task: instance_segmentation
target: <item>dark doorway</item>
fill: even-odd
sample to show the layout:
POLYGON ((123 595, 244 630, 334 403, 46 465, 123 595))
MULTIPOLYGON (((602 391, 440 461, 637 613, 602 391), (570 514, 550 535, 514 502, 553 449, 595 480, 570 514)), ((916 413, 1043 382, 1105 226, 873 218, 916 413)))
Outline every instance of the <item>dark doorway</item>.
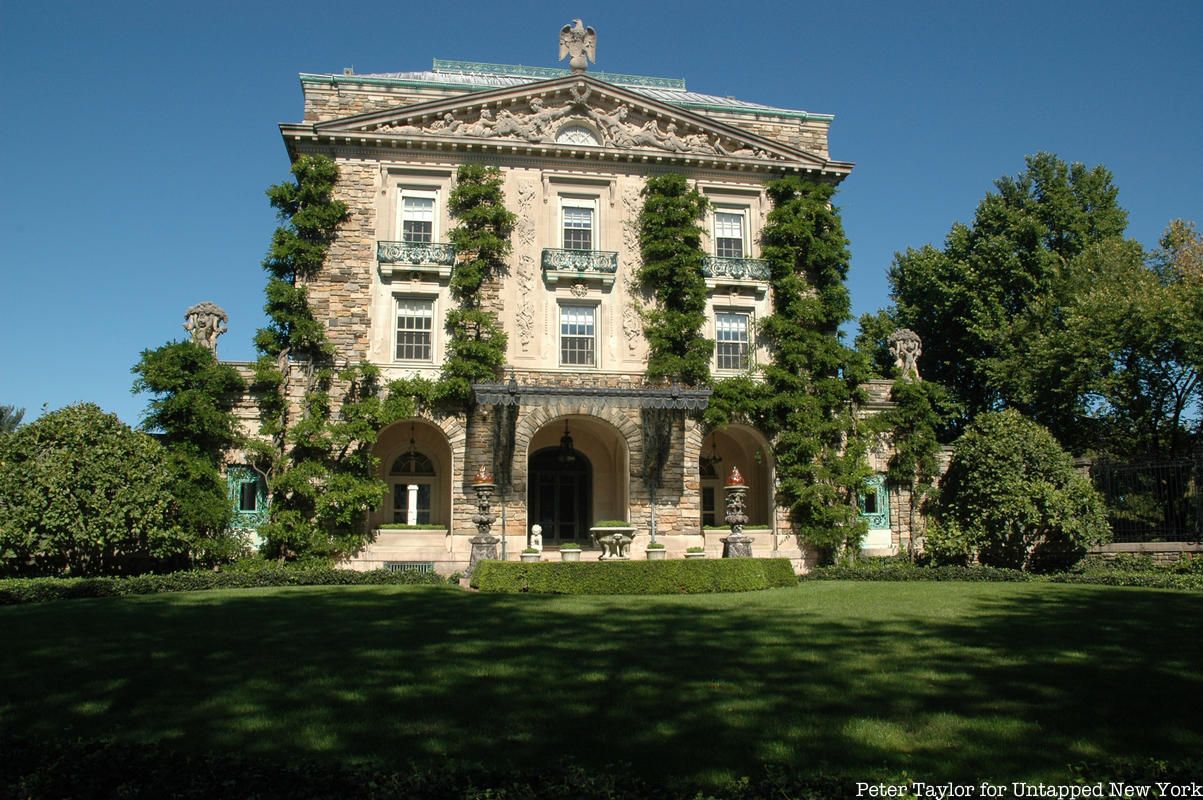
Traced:
POLYGON ((553 544, 565 541, 586 541, 588 537, 591 509, 592 468, 588 459, 580 451, 551 447, 539 451, 531 457, 529 467, 529 524, 541 524, 544 544, 553 544))

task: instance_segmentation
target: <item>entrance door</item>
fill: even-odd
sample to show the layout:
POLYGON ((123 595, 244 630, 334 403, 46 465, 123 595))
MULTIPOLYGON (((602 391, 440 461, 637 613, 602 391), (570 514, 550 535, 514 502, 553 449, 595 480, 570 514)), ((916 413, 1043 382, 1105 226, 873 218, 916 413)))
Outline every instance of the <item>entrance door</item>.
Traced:
POLYGON ((587 541, 589 532, 592 469, 589 460, 577 450, 565 451, 558 447, 542 449, 531 457, 529 469, 530 476, 528 498, 530 524, 541 524, 545 545, 567 541, 587 541))

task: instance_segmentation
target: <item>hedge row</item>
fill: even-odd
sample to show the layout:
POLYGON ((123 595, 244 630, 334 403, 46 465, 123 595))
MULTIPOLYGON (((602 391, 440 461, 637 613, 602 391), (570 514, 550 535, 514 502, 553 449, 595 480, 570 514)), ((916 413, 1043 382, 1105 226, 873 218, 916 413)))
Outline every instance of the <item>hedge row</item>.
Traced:
POLYGON ((321 585, 380 585, 447 584, 447 578, 434 573, 376 570, 364 572, 323 567, 296 568, 270 566, 248 571, 197 571, 145 575, 129 577, 0 579, 0 605, 43 602, 62 599, 100 597, 218 589, 321 585))
MULTIPOLYGON (((364 800, 459 798, 463 800, 752 800, 790 798, 822 800, 857 796, 857 781, 871 780, 903 786, 919 778, 909 774, 839 776, 764 765, 750 775, 707 787, 654 783, 630 774, 629 768, 586 769, 562 757, 536 770, 469 768, 452 763, 374 769, 350 767, 304 759, 284 763, 257 756, 182 753, 161 744, 135 744, 85 740, 47 741, 14 735, 0 737, 0 797, 46 800, 65 798, 98 798, 204 800, 220 797, 364 800)), ((1068 766, 1074 784, 1121 781, 1139 786, 1162 781, 1190 790, 1191 785, 1203 783, 1203 761, 1197 758, 1172 760, 1120 759, 1068 766)))
POLYGON ((869 559, 848 564, 814 568, 804 576, 802 580, 914 581, 969 581, 992 582, 1023 582, 1039 579, 1034 575, 1017 570, 982 566, 921 566, 906 561, 869 559))
POLYGON ((1143 556, 1122 556, 1117 558, 1088 557, 1066 572, 1044 575, 1038 575, 1017 570, 982 566, 936 566, 917 564, 900 557, 872 558, 848 564, 817 568, 806 574, 802 580, 921 581, 1025 582, 1029 581, 1192 590, 1203 590, 1203 558, 1184 559, 1170 565, 1160 565, 1143 556))
POLYGON ((484 592, 607 595, 683 594, 748 591, 796 585, 797 579, 788 559, 741 559, 590 562, 546 562, 532 563, 489 561, 478 563, 472 579, 472 586, 484 592))

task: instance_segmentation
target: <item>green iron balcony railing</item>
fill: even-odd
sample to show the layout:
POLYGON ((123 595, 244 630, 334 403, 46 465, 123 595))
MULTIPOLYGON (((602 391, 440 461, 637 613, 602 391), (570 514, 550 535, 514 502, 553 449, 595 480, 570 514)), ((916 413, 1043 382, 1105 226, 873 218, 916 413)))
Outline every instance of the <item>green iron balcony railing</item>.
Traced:
POLYGON ((708 278, 724 278, 740 280, 751 280, 766 281, 770 280, 770 270, 767 262, 762 259, 706 256, 703 268, 703 275, 708 278))
POLYGON ((448 243, 421 243, 397 241, 377 241, 377 259, 381 264, 434 265, 450 267, 454 265, 456 256, 456 247, 448 243))
POLYGON ((572 272, 587 275, 592 274, 602 276, 613 275, 617 272, 618 262, 618 253, 606 251, 576 250, 544 248, 542 252, 542 267, 545 272, 572 272))

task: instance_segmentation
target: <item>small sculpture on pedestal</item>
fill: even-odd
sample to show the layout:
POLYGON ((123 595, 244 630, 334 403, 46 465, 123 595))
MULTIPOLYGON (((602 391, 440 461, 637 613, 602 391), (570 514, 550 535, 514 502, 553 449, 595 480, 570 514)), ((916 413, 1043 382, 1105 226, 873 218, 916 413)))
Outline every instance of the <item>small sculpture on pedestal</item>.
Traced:
POLYGON ((743 534, 743 528, 748 522, 746 511, 746 498, 748 487, 737 467, 733 466, 732 470, 725 483, 726 499, 726 513, 725 520, 731 529, 731 535, 721 539, 724 545, 723 558, 751 557, 751 538, 743 534))
POLYGON ((192 342, 208 349, 216 355, 218 337, 227 331, 228 316, 225 311, 214 303, 206 301, 193 306, 187 310, 183 327, 190 334, 192 342))
POLYGON ((917 361, 922 353, 922 343, 920 337, 910 329, 903 328, 895 331, 887 340, 894 358, 901 377, 920 380, 917 361))
POLYGON ((467 575, 471 576, 477 563, 483 560, 498 560, 497 546, 500 540, 491 534, 491 527, 496 518, 491 512, 491 497, 496 487, 491 473, 482 465, 473 479, 472 484, 477 497, 477 509, 472 519, 479 533, 470 540, 472 547, 467 575))

